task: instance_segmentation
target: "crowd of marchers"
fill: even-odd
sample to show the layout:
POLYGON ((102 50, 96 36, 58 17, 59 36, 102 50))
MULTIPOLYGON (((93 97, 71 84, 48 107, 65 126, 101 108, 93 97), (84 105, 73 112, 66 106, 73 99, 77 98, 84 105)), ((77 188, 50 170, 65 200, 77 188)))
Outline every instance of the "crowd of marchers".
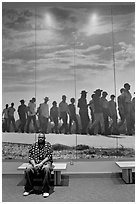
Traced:
POLYGON ((87 103, 87 91, 81 91, 81 96, 78 100, 77 105, 75 102, 75 98, 70 98, 70 104, 66 103, 67 98, 66 95, 62 95, 62 100, 58 105, 56 101, 53 101, 51 109, 49 106, 49 98, 47 97, 44 98, 44 102, 40 104, 38 108, 36 108, 36 99, 34 96, 29 102, 26 106, 24 99, 20 100, 20 104, 17 109, 18 114, 20 123, 17 128, 14 115, 15 111, 14 104, 12 101, 10 108, 7 103, 6 106, 3 110, 2 114, 3 122, 3 132, 10 132, 11 123, 15 132, 30 133, 30 123, 32 123, 35 131, 37 133, 39 132, 47 134, 48 132, 48 126, 49 122, 53 122, 52 133, 60 134, 59 133, 71 134, 72 130, 72 124, 75 123, 75 134, 84 134, 94 135, 98 134, 105 135, 119 135, 120 133, 119 129, 124 123, 126 130, 126 134, 130 135, 134 134, 135 128, 135 97, 132 97, 130 90, 130 84, 125 83, 123 88, 120 89, 120 95, 116 98, 114 94, 110 95, 110 100, 107 99, 108 95, 109 94, 105 91, 97 88, 91 96, 91 100, 87 103), (80 123, 76 112, 76 105, 79 110, 80 123))

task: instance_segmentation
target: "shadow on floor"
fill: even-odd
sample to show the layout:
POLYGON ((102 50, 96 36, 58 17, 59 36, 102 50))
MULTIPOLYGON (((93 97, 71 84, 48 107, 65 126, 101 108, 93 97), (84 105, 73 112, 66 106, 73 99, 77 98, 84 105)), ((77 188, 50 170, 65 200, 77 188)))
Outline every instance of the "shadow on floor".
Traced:
MULTIPOLYGON (((110 177, 114 184, 119 185, 119 184, 123 185, 127 185, 123 180, 122 177, 122 173, 118 173, 116 178, 114 175, 113 177, 113 173, 111 177, 110 177)), ((128 185, 133 184, 135 184, 135 172, 132 172, 132 183, 129 183, 128 185)))
MULTIPOLYGON (((61 175, 61 185, 58 186, 69 186, 69 175, 61 175)), ((17 186, 24 186, 25 185, 25 181, 24 176, 19 183, 18 182, 17 186)), ((50 183, 51 187, 54 187, 54 175, 51 175, 51 182, 50 183)), ((36 186, 41 186, 41 182, 38 182, 36 186)))
MULTIPOLYGON (((34 190, 30 193, 30 195, 35 194, 37 195, 41 195, 42 193, 41 187, 39 186, 35 186, 34 190)), ((55 191, 54 190, 54 186, 51 186, 49 192, 50 195, 54 193, 55 191)))
MULTIPOLYGON (((39 183, 38 181, 34 187, 34 191, 31 192, 31 194, 35 194, 39 195, 43 192, 42 191, 41 181, 39 181, 39 183)), ((60 187, 63 186, 69 186, 69 176, 67 175, 61 175, 61 185, 59 185, 60 187)), ((49 190, 50 195, 54 193, 54 175, 51 175, 50 188, 50 192, 49 190)), ((24 176, 21 181, 16 185, 19 186, 24 186, 25 185, 25 181, 24 176)))

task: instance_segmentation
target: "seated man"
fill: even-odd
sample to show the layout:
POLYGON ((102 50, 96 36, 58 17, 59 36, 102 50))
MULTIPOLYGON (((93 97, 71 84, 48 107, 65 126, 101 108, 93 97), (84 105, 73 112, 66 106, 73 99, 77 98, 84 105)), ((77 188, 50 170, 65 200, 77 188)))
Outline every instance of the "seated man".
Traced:
POLYGON ((38 142, 35 142, 31 147, 29 151, 29 161, 30 165, 25 171, 25 179, 26 183, 25 186, 25 190, 23 194, 25 196, 29 195, 33 190, 33 185, 34 187, 33 181, 34 177, 36 177, 39 175, 42 179, 43 177, 42 189, 43 197, 47 197, 49 196, 50 184, 50 178, 52 167, 52 161, 53 163, 52 156, 52 148, 50 143, 46 141, 45 140, 45 135, 42 133, 40 133, 38 137, 38 142))

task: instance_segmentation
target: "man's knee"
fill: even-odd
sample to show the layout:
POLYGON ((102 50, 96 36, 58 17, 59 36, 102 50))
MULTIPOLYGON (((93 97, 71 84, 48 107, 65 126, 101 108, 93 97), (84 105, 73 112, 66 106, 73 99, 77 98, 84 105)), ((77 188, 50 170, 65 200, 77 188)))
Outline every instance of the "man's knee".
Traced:
POLYGON ((45 166, 47 167, 43 167, 42 170, 42 171, 46 173, 46 172, 50 172, 51 171, 49 166, 45 166))
POLYGON ((35 173, 34 172, 34 171, 32 167, 28 167, 27 169, 26 167, 25 174, 35 173))

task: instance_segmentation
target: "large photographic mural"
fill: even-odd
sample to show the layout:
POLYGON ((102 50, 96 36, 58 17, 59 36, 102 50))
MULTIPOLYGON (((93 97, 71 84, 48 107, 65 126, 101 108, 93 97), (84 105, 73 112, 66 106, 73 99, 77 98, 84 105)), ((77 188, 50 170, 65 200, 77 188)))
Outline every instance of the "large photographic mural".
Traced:
MULTIPOLYGON (((70 98, 74 98, 79 131, 75 133, 76 123, 72 124, 71 134, 67 132, 68 135, 61 134, 60 139, 56 142, 62 145, 65 139, 70 156, 66 159, 84 158, 99 157, 100 148, 106 148, 107 144, 112 144, 110 154, 104 150, 103 154, 117 156, 118 149, 123 148, 134 157, 134 118, 133 120, 131 136, 125 136, 127 132, 127 121, 123 122, 123 125, 116 134, 110 134, 101 135, 98 129, 97 135, 91 134, 87 130, 87 134, 81 134, 82 124, 79 112, 78 100, 81 96, 81 91, 85 90, 87 93, 87 105, 92 99, 92 95, 95 94, 95 90, 100 89, 107 93, 107 101, 111 100, 110 96, 114 94, 117 107, 117 122, 119 123, 121 119, 118 109, 117 97, 120 95, 120 89, 123 88, 125 83, 130 84, 131 102, 134 97, 135 89, 135 5, 132 3, 82 3, 27 3, 3 3, 2 20, 2 100, 3 110, 6 104, 10 105, 13 101, 15 110, 14 114, 16 125, 15 129, 13 123, 6 132, 20 132, 18 108, 20 104, 20 100, 24 100, 27 107, 32 97, 36 98, 36 111, 44 101, 44 97, 48 97, 49 111, 52 106, 53 101, 56 101, 58 107, 64 94, 66 97, 66 103, 71 104, 70 98), (130 140, 131 144, 129 152, 126 148, 130 140), (121 137, 126 139, 122 141, 121 137)), ((47 139, 52 132, 53 121, 49 119, 47 139)), ((55 149, 62 148, 63 150, 60 157, 65 158, 66 150, 64 146, 59 147, 55 144, 55 149)), ((92 114, 89 104, 88 113, 91 125, 92 123, 92 114)), ((34 124, 31 122, 29 132, 35 132, 34 124)), ((108 118, 110 127, 113 121, 110 115, 108 118)), ((38 113, 36 117, 38 127, 40 127, 38 113)), ((58 121, 60 127, 63 120, 59 116, 58 121)), ((68 115, 68 124, 70 115, 68 115)), ((56 138, 56 131, 54 133, 56 138)))

